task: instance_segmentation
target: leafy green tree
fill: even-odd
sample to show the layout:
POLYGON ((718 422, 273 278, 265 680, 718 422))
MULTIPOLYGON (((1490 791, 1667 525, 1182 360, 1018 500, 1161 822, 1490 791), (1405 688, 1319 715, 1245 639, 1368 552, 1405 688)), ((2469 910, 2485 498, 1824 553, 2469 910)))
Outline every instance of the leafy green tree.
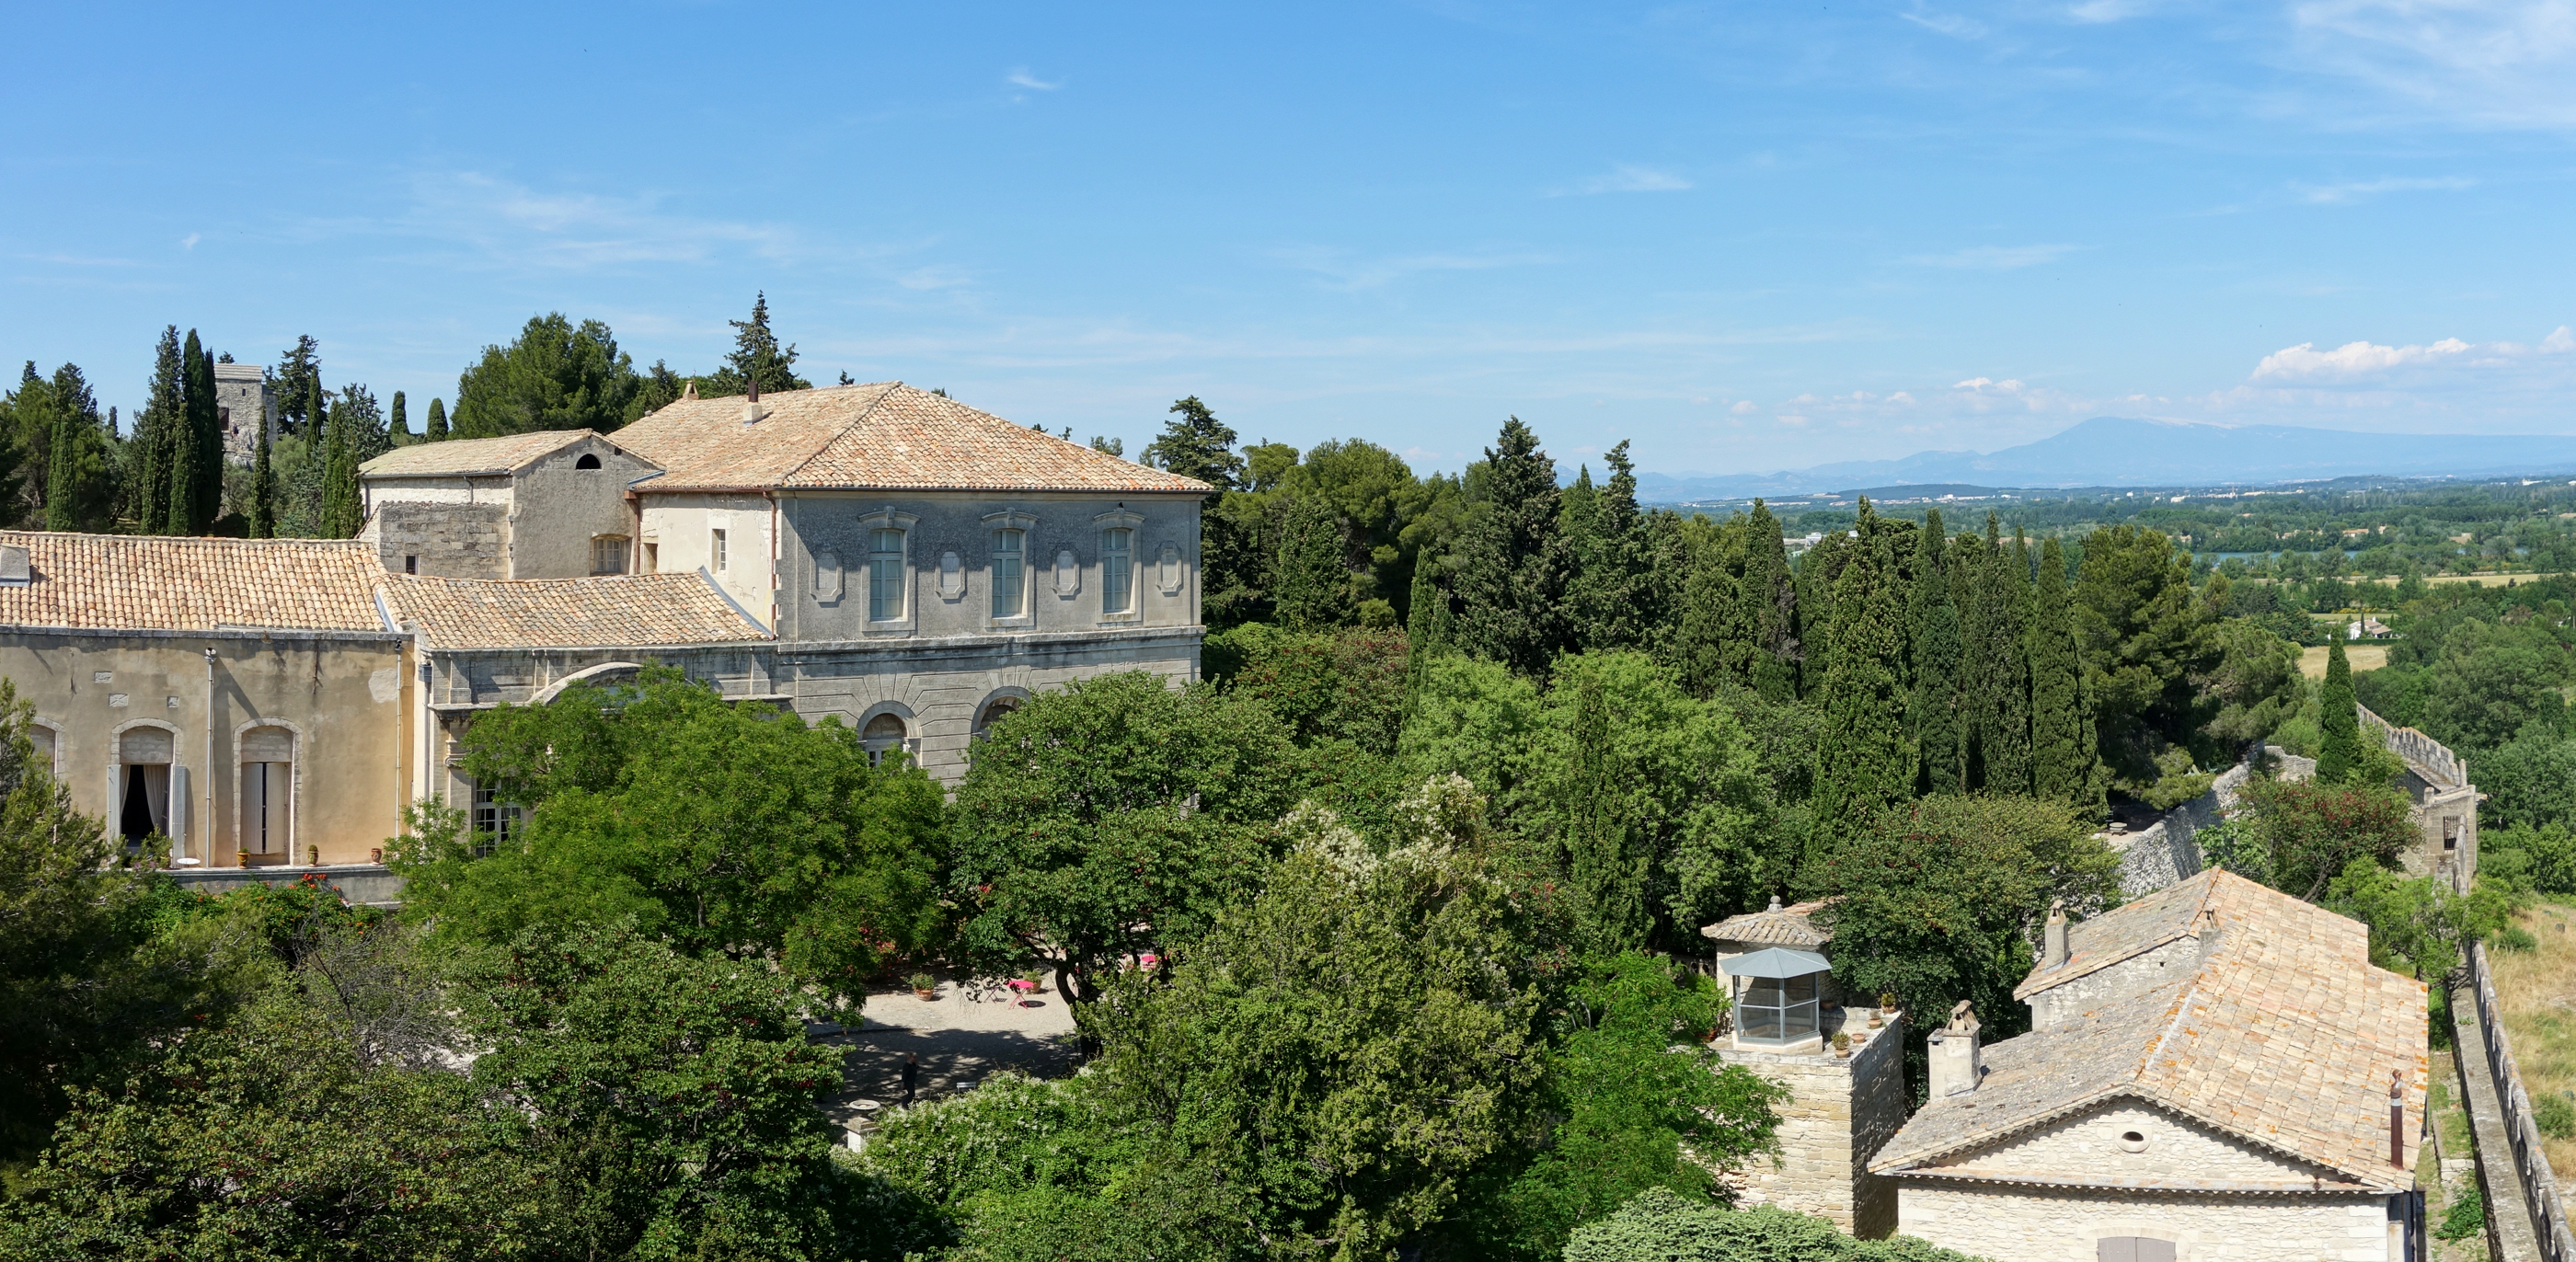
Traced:
POLYGON ((1113 1107, 1152 1126, 1162 1138, 1154 1162, 1184 1185, 1221 1189, 1235 1212, 1227 1231, 1273 1255, 1382 1256, 1440 1223, 1459 1205, 1464 1184, 1526 1131, 1532 1087, 1543 1073, 1543 998, 1526 903, 1491 865, 1476 795, 1460 780, 1441 777, 1410 799, 1399 834, 1373 845, 1322 819, 1247 903, 1222 914, 1210 933, 1178 951, 1164 978, 1131 971, 1080 1018, 1104 1048, 1095 1072, 1108 1078, 1113 1107))
POLYGON ((1341 626, 1353 621, 1356 612, 1351 597, 1351 575, 1345 560, 1346 547, 1342 525, 1332 506, 1317 495, 1295 498, 1289 508, 1273 568, 1273 598, 1279 618, 1294 630, 1316 630, 1341 626))
POLYGON ((2508 895, 2482 874, 2465 896, 2455 890, 2448 875, 2409 878, 2365 857, 2351 861, 2329 882, 2320 904, 2369 925, 2372 962, 2438 985, 2461 962, 2467 945, 2513 923, 2508 895))
POLYGON ((1909 1012, 1935 1013, 1968 999, 1999 1038, 2027 1027, 2027 1012, 2011 993, 2033 963, 2031 944, 2053 901, 2080 918, 2118 901, 2120 860, 2065 804, 2024 797, 1941 795, 1898 804, 1869 828, 1845 839, 1824 866, 1819 885, 1837 901, 1819 915, 1834 929, 1834 974, 1848 993, 1895 993, 1909 1012))
POLYGON ((949 854, 949 892, 961 910, 961 954, 978 969, 1000 975, 1042 962, 1056 973, 1059 992, 1078 1003, 1092 1002, 1125 960, 1187 941, 1206 930, 1219 908, 1256 885, 1273 852, 1275 824, 1302 795, 1301 762, 1284 727, 1261 700, 1204 684, 1176 690, 1157 674, 1131 672, 1101 676, 1035 699, 993 725, 970 751, 970 768, 957 790, 949 854))
POLYGON ((535 926, 631 922, 691 954, 774 958, 789 976, 837 1000, 856 1002, 885 959, 927 946, 939 931, 933 844, 942 817, 939 790, 900 758, 876 767, 857 734, 829 718, 816 727, 765 706, 730 704, 714 689, 657 667, 630 684, 570 687, 546 706, 508 706, 482 716, 462 741, 464 771, 504 800, 532 808, 522 832, 507 843, 464 829, 460 811, 422 811, 391 861, 407 877, 404 914, 457 945, 502 943, 535 926))
POLYGON ((155 369, 149 384, 146 406, 136 415, 135 432, 123 448, 127 463, 123 482, 127 490, 125 512, 141 534, 165 534, 169 512, 171 475, 178 430, 185 422, 185 356, 177 327, 166 326, 156 346, 155 369))
POLYGON ((1486 449, 1486 511, 1471 521, 1459 548, 1463 560, 1455 579, 1459 608, 1455 626, 1457 644, 1468 653, 1504 663, 1520 673, 1539 677, 1571 639, 1564 594, 1573 561, 1558 528, 1556 469, 1529 428, 1513 416, 1502 429, 1497 447, 1486 449))
POLYGON ((2201 726, 2206 766, 2235 760, 2238 750, 2279 730, 2297 712, 2303 697, 2302 679, 2298 672, 2299 648, 2253 620, 2229 617, 2210 629, 2213 665, 2194 678, 2208 717, 2201 726))
POLYGON ((101 416, 93 391, 78 366, 66 363, 57 369, 50 384, 57 426, 48 444, 45 498, 48 529, 103 532, 113 525, 117 494, 113 420, 101 416))
POLYGON ((1757 642, 1768 654, 1753 657, 1752 688, 1764 698, 1775 703, 1795 700, 1800 689, 1799 672, 1804 659, 1802 621, 1797 599, 1797 590, 1779 524, 1759 498, 1748 517, 1745 536, 1747 544, 1746 563, 1739 599, 1747 603, 1746 624, 1755 628, 1757 642))
POLYGON ((1759 1159, 1773 1149, 1774 1109, 1788 1092, 1743 1066, 1721 1065, 1701 1041, 1726 1008, 1725 998, 1712 980, 1634 952, 1583 957, 1562 1005, 1562 1030, 1553 1040, 1538 1091, 1543 1122, 1526 1147, 1527 1160, 1502 1165, 1491 1177, 1499 1186, 1472 1201, 1457 1223, 1493 1257, 1556 1259, 1579 1224, 1607 1214, 1646 1188, 1662 1188, 1698 1204, 1726 1194, 1717 1174, 1759 1159))
POLYGON ((1885 1241, 1862 1241, 1838 1231, 1830 1221, 1766 1206, 1740 1212, 1685 1198, 1666 1187, 1652 1187, 1638 1194, 1612 1215, 1577 1229, 1563 1252, 1564 1262, 1677 1262, 1681 1260, 1758 1259, 1762 1262, 1976 1262, 1973 1258, 1907 1236, 1885 1241))
POLYGON ((1235 431, 1216 417, 1195 395, 1176 401, 1168 411, 1175 419, 1166 422, 1164 432, 1145 448, 1146 461, 1167 471, 1204 482, 1219 491, 1238 488, 1245 470, 1243 459, 1232 450, 1239 439, 1235 431))
POLYGON ((2322 738, 2316 769, 2317 779, 2332 785, 2350 779, 2361 761, 2361 740, 2349 662, 2340 636, 2330 642, 2326 673, 2319 696, 2319 722, 2322 738))
POLYGON ((1163 432, 1143 450, 1144 463, 1209 484, 1212 492, 1203 500, 1202 567, 1203 606, 1211 626, 1230 625, 1251 615, 1266 598, 1268 559, 1261 550, 1258 527, 1237 512, 1221 511, 1237 507, 1237 497, 1227 494, 1242 488, 1245 460, 1233 450, 1239 436, 1194 395, 1172 403, 1163 432))
POLYGON ((1528 769, 1528 753, 1542 725, 1542 697, 1536 684, 1497 662, 1447 655, 1429 659, 1419 688, 1410 695, 1411 709, 1399 738, 1398 757, 1402 765, 1415 776, 1455 774, 1467 780, 1490 801, 1511 802, 1528 769))
MULTIPOLYGON (((737 344, 714 374, 697 379, 701 397, 726 397, 746 394, 754 381, 762 391, 771 392, 811 389, 812 383, 796 376, 792 370, 797 354, 794 344, 781 347, 769 324, 764 292, 757 295, 749 320, 728 322, 736 329, 737 344)), ((630 383, 635 380, 631 370, 624 374, 630 383)))
POLYGON ((1896 564, 1893 533, 1877 529, 1878 519, 1864 497, 1849 556, 1833 579, 1820 696, 1825 718, 1823 739, 1815 751, 1817 819, 1830 835, 1847 836, 1868 826, 1884 808, 1911 795, 1915 780, 1913 757, 1904 736, 1903 631, 1904 583, 1896 564))
POLYGON ((2306 782, 2255 777, 2244 788, 2245 814, 2240 818, 2272 872, 2274 888, 2315 903, 2332 881, 2357 859, 2388 867, 2418 836, 2405 795, 2381 784, 2358 781, 2331 784, 2320 778, 2306 782))
POLYGON ((1930 509, 1918 537, 1909 612, 1912 669, 1907 728, 1917 754, 1916 788, 1925 793, 1957 793, 1965 789, 1959 682, 1962 648, 1959 612, 1953 593, 1948 541, 1938 509, 1930 509))
POLYGON ((2482 831, 2491 828, 2562 826, 2576 825, 2576 742, 2536 733, 2495 749, 2478 759, 2475 777, 2478 787, 2488 795, 2479 810, 2482 831))
POLYGON ((430 402, 425 418, 423 440, 429 442, 444 441, 449 435, 449 426, 445 406, 442 399, 434 397, 430 402))
POLYGON ((1651 649, 1668 616, 1651 529, 1636 500, 1634 469, 1625 439, 1606 455, 1613 476, 1598 492, 1586 496, 1579 513, 1569 497, 1564 528, 1573 565, 1566 589, 1574 639, 1581 648, 1596 650, 1651 649))
POLYGON ((1406 638, 1397 632, 1362 629, 1300 633, 1254 622, 1208 636, 1202 651, 1204 673, 1231 691, 1262 700, 1302 746, 1324 741, 1346 741, 1379 757, 1393 755, 1403 716, 1408 655, 1406 638))
POLYGON ((2106 780, 2099 762, 2095 720, 2076 643, 2067 572, 2059 540, 2053 535, 2042 543, 2036 586, 2035 615, 2026 632, 2031 684, 2033 794, 2067 804, 2095 817, 2106 807, 2106 780))
MULTIPOLYGON (((480 438, 547 430, 591 429, 607 433, 623 424, 638 380, 629 357, 619 349, 609 325, 587 319, 576 326, 560 312, 531 317, 511 345, 486 345, 479 361, 459 375, 457 404, 447 422, 452 437, 480 438)), ((756 311, 762 335, 766 337, 765 312, 756 311)), ((742 393, 739 383, 730 391, 712 390, 708 393, 742 393)))
POLYGON ((33 361, 25 361, 17 388, 0 398, 0 442, 15 456, 12 465, 25 465, 26 475, 0 508, 0 520, 13 526, 32 515, 40 526, 46 521, 46 492, 50 471, 50 444, 61 422, 51 384, 37 372, 33 361))
POLYGON ((2481 750, 2504 745, 2528 729, 2544 733, 2559 728, 2566 708, 2559 689, 2567 679, 2566 651, 2540 628, 2467 618, 2442 636, 2440 657, 2427 682, 2424 710, 2425 731, 2455 748, 2481 750))

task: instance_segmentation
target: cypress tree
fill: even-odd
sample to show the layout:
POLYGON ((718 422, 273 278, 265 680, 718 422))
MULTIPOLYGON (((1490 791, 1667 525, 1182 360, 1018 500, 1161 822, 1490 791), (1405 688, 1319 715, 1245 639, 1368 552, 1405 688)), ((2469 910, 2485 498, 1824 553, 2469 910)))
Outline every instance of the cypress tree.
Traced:
POLYGON ((411 438, 407 422, 405 396, 404 391, 396 390, 391 397, 388 421, 388 438, 390 445, 398 446, 407 444, 411 438))
POLYGON ((1354 614, 1344 532, 1337 512, 1321 493, 1299 497, 1289 505, 1274 565, 1274 598, 1276 611, 1282 622, 1297 630, 1313 630, 1348 625, 1354 614))
POLYGON ((1674 671, 1694 697, 1709 699, 1728 683, 1748 683, 1756 630, 1742 621, 1745 609, 1739 590, 1745 557, 1746 518, 1737 516, 1712 530, 1692 531, 1687 552, 1687 572, 1681 595, 1678 623, 1670 640, 1674 671))
POLYGON ((428 407, 424 427, 424 441, 429 442, 441 441, 447 438, 449 430, 447 416, 442 399, 434 397, 428 407))
POLYGON ((1615 951, 1641 948, 1653 923, 1648 901, 1650 848, 1639 844, 1638 831, 1624 806, 1633 779, 1620 745, 1610 734, 1610 699, 1596 670, 1581 670, 1577 681, 1573 726, 1572 801, 1567 803, 1569 817, 1562 841, 1566 878, 1583 896, 1584 927, 1597 950, 1615 951))
POLYGON ((1803 656, 1800 608, 1796 578, 1790 566, 1780 525, 1761 499, 1756 499, 1746 527, 1744 572, 1737 592, 1743 624, 1752 628, 1758 650, 1751 655, 1751 687, 1768 702, 1785 703, 1796 699, 1799 689, 1799 671, 1803 656))
POLYGON ((1904 606, 1894 548, 1894 533, 1880 528, 1874 510, 1863 497, 1848 554, 1831 580, 1833 594, 1825 636, 1821 694, 1824 722, 1816 754, 1816 821, 1828 838, 1847 838, 1870 825, 1882 810, 1909 795, 1914 784, 1913 761, 1904 734, 1902 618, 1904 606))
POLYGON ((356 462, 347 406, 316 411, 323 419, 321 427, 325 437, 322 475, 324 480, 320 531, 323 538, 342 539, 354 537, 360 526, 356 488, 356 462))
MULTIPOLYGON (((70 531, 78 529, 76 502, 78 496, 76 471, 80 437, 73 428, 79 421, 71 408, 58 405, 51 407, 51 428, 45 476, 44 528, 51 531, 70 531)), ((26 396, 22 389, 22 406, 26 396)))
POLYGON ((1512 416, 1501 431, 1497 447, 1486 450, 1490 499, 1486 512, 1472 521, 1458 550, 1464 562, 1455 579, 1460 607, 1455 626, 1456 641, 1466 652, 1505 664, 1526 675, 1542 675, 1568 640, 1564 598, 1569 562, 1558 524, 1558 490, 1554 465, 1528 427, 1512 416))
POLYGON ((2105 780, 2096 751, 2095 732, 2074 632, 2071 595, 2060 541, 2054 535, 2042 542, 2033 617, 2027 633, 2031 680, 2033 793, 2097 814, 2104 805, 2105 780))
POLYGON ((203 534, 211 521, 198 516, 199 490, 208 456, 203 446, 210 430, 213 405, 211 363, 205 355, 195 329, 186 335, 182 356, 182 406, 171 431, 170 458, 162 533, 183 536, 203 534))
POLYGON ((275 480, 272 462, 270 433, 267 424, 260 424, 256 436, 251 485, 251 501, 248 514, 250 538, 267 539, 276 537, 275 500, 275 480))
POLYGON ((1961 632, 1958 608, 1952 592, 1948 542, 1938 509, 1932 509, 1918 535, 1910 611, 1913 676, 1907 724, 1917 751, 1917 790, 1924 793, 1955 793, 1963 790, 1958 682, 1961 654, 1961 632))
POLYGON ((1636 500, 1634 469, 1625 439, 1606 454, 1612 473, 1606 484, 1593 488, 1586 468, 1576 486, 1566 490, 1565 524, 1576 569, 1568 581, 1574 634, 1586 649, 1646 649, 1666 617, 1654 583, 1653 551, 1646 520, 1636 500))
POLYGON ((1405 717, 1409 721, 1426 686, 1431 661, 1452 652, 1450 599, 1437 582, 1438 560, 1427 547, 1417 555, 1410 592, 1407 627, 1408 648, 1405 717))
POLYGON ((2321 740, 2315 776, 2322 783, 2340 783, 2350 778, 2362 762, 2356 700, 2342 633, 2331 637, 2325 678, 2319 695, 2321 740))
POLYGON ((167 326, 157 345, 154 375, 148 389, 146 406, 137 418, 129 483, 132 490, 130 508, 137 532, 151 534, 166 533, 176 433, 183 421, 185 408, 185 359, 178 329, 167 326))
POLYGON ((2023 637, 2030 594, 2025 545, 2017 553, 2001 543, 1998 519, 1990 512, 1983 541, 1970 537, 1964 543, 1975 559, 1960 570, 1972 574, 1973 596, 1962 605, 1964 653, 1961 690, 1970 719, 1967 730, 1967 788, 1998 793, 2027 795, 2031 790, 2028 665, 2023 637))

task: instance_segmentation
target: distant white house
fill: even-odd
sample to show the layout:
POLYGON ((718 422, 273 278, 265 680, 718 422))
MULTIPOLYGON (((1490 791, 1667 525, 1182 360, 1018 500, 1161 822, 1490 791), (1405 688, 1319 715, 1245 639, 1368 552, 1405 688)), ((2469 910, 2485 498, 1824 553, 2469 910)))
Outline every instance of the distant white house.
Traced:
POLYGON ((2383 640, 2393 638, 2394 633, 2388 626, 2376 618, 2365 614, 2358 620, 2347 625, 2347 639, 2356 641, 2364 639, 2383 640))

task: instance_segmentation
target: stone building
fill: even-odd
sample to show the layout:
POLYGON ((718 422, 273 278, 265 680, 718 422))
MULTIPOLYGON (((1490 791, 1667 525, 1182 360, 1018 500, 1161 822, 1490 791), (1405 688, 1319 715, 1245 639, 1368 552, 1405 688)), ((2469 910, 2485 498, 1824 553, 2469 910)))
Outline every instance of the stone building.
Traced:
POLYGON ((638 529, 632 484, 655 473, 654 468, 592 430, 574 430, 413 444, 378 455, 359 469, 364 524, 358 537, 375 545, 384 570, 394 573, 490 579, 547 579, 633 572, 631 543, 638 529))
POLYGON ((2418 729, 2394 726, 2365 707, 2357 707, 2363 738, 2380 740, 2406 767, 2398 782, 2412 802, 2410 816, 2418 830, 2419 841, 2400 856, 2403 867, 2412 876, 2442 875, 2459 890, 2467 891, 2476 873, 2478 846, 2477 804, 2481 796, 2470 779, 2465 760, 2418 729))
POLYGON ((1870 1157, 1903 1124, 1909 1099, 1904 1076, 1904 1014, 1843 1003, 1829 971, 1830 932, 1810 918, 1826 904, 1816 901, 1783 908, 1775 897, 1767 910, 1729 918, 1700 930, 1714 942, 1716 967, 1729 986, 1732 1022, 1712 1046, 1723 1063, 1740 1065, 1789 1089, 1789 1099, 1777 1107, 1780 1156, 1768 1166, 1757 1164, 1736 1181, 1739 1204, 1768 1204, 1821 1217, 1862 1238, 1884 1238, 1896 1228, 1895 1187, 1868 1169, 1870 1157), (1838 1032, 1851 1043, 1846 1053, 1831 1045, 1838 1032))
POLYGON ((213 364, 216 392, 218 425, 223 434, 226 457, 235 464, 251 464, 262 428, 274 442, 278 417, 278 405, 273 388, 266 382, 264 369, 260 365, 225 363, 213 364))
POLYGON ((1999 1262, 2096 1262, 2100 1259, 2395 1262, 2420 1256, 2423 1205, 2413 1175, 2428 1080, 2425 986, 2369 964, 2366 926, 2216 869, 2075 926, 2053 916, 2041 962, 2015 992, 2032 1007, 2033 1031, 1983 1047, 1971 1013, 1932 1037, 1929 1099, 1869 1164, 1898 1187, 1898 1230, 1999 1262))

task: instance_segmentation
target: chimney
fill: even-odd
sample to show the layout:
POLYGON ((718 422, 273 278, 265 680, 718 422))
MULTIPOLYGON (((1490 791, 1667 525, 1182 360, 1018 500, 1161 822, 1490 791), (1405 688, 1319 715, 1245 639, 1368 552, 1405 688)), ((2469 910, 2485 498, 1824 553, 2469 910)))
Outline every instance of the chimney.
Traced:
POLYGON ((765 414, 759 403, 759 389, 756 377, 748 381, 748 392, 743 411, 743 423, 747 426, 759 422, 765 414))
POLYGON ((2059 968, 2067 962, 2069 954, 2066 922, 2062 899, 2053 901, 2048 919, 2045 923, 2042 968, 2047 969, 2059 968))
POLYGON ((2405 1169, 2404 1152, 2404 1098, 2402 1086, 2402 1071, 2392 1071, 2388 1103, 2389 1129, 2389 1150, 2392 1166, 2405 1169))
POLYGON ((680 397, 684 400, 694 400, 698 398, 694 378, 690 378, 684 385, 684 394, 680 397))
POLYGON ((2214 908, 2203 908, 2199 930, 2199 948, 2198 961, 2205 964, 2218 945, 2220 932, 2214 908))
POLYGON ((1976 1091, 1982 1072, 1979 1024, 1969 1003, 1963 1000, 1955 1005, 1948 1025, 1930 1035, 1928 1040, 1929 1098, 1935 1100, 1976 1091))

